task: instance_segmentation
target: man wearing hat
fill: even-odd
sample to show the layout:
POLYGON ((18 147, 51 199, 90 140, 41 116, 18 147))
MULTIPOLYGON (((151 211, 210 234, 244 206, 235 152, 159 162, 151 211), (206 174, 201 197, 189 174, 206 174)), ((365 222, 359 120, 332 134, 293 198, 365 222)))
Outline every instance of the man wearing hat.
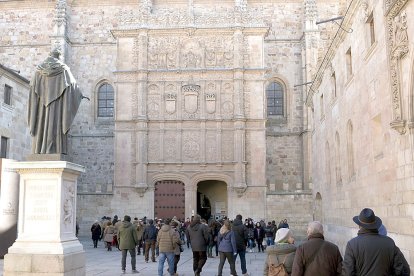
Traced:
POLYGON ((358 216, 353 217, 353 221, 359 226, 358 236, 352 239, 347 243, 343 265, 343 275, 378 276, 397 275, 402 275, 403 263, 401 259, 398 255, 397 247, 392 239, 386 236, 379 235, 378 230, 382 224, 381 219, 375 215, 373 210, 365 207, 358 216))

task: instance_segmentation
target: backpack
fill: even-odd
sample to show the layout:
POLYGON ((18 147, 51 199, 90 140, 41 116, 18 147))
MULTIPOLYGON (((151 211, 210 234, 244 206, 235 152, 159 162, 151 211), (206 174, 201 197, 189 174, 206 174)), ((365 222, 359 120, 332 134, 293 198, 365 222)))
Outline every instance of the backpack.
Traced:
POLYGON ((269 270, 268 272, 268 276, 289 276, 289 275, 284 265, 285 261, 286 261, 287 255, 286 255, 282 263, 277 264, 279 265, 271 264, 268 266, 269 270))

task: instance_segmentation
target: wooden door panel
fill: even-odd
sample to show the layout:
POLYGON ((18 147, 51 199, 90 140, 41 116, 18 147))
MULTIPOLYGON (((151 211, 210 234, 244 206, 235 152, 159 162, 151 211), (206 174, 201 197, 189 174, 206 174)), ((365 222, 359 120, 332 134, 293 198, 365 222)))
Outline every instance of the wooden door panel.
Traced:
POLYGON ((171 218, 175 216, 179 219, 185 219, 185 194, 184 183, 180 181, 170 180, 163 180, 155 183, 154 204, 154 211, 155 217, 164 219, 165 218, 171 218))

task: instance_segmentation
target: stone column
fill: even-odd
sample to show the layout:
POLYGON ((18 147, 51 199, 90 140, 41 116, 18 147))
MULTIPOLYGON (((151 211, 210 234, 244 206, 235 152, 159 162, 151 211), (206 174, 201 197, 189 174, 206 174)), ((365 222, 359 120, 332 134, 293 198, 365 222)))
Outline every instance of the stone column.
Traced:
POLYGON ((80 173, 85 171, 83 166, 64 161, 39 161, 35 162, 15 162, 9 166, 20 174, 18 233, 17 239, 9 249, 4 261, 4 276, 19 275, 85 275, 85 256, 83 247, 75 235, 76 219, 76 209, 77 179, 80 173))
POLYGON ((136 122, 135 131, 136 129, 136 163, 135 178, 136 180, 135 185, 140 195, 143 196, 145 191, 148 189, 147 176, 147 167, 148 160, 147 156, 148 138, 147 109, 146 111, 147 103, 147 97, 148 75, 147 69, 148 65, 147 61, 148 45, 148 35, 147 30, 144 29, 139 32, 137 39, 135 53, 138 57, 137 63, 138 71, 137 77, 138 85, 138 90, 137 95, 138 99, 137 103, 138 111, 137 117, 135 118, 136 122))

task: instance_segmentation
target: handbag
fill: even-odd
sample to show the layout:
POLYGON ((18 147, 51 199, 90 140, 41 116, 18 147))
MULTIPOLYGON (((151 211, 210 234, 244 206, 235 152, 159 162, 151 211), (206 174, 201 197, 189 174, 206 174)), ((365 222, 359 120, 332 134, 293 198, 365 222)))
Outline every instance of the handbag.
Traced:
POLYGON ((179 248, 180 252, 184 252, 184 250, 182 246, 183 245, 179 245, 179 248))
POLYGON ((285 257, 282 263, 280 263, 277 265, 273 264, 273 263, 268 266, 269 270, 268 272, 268 276, 289 276, 289 275, 287 271, 285 265, 284 267, 285 260, 286 262, 287 255, 285 255, 285 257))

